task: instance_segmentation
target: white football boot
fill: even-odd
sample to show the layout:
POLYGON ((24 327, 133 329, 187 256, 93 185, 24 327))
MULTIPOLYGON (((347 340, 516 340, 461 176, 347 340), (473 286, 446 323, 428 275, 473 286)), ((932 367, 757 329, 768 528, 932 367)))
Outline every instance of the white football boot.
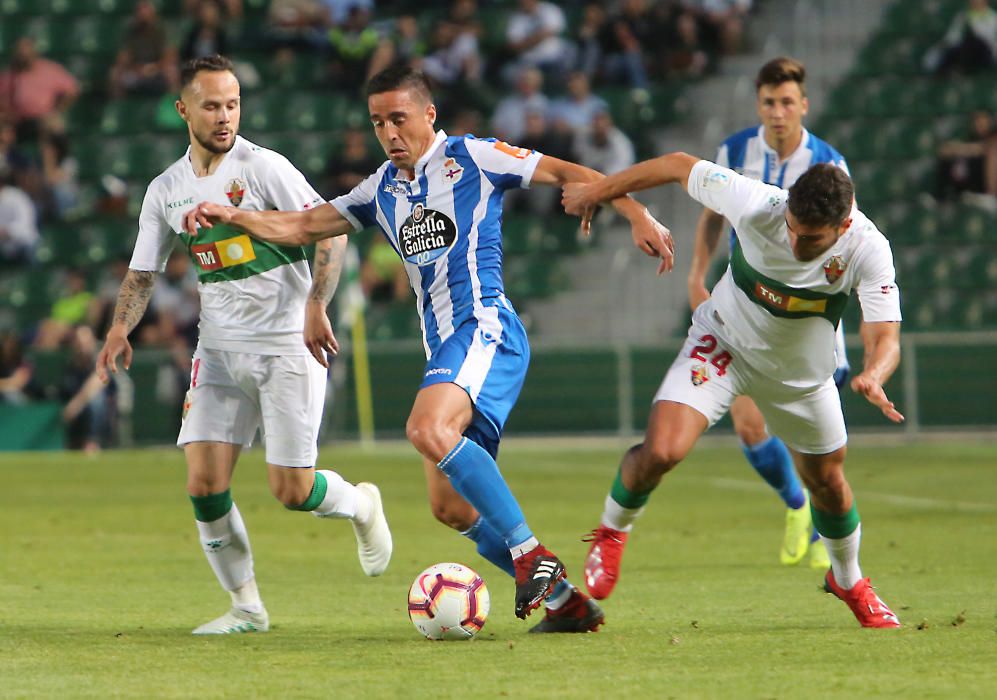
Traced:
POLYGON ((268 615, 265 609, 258 613, 249 613, 233 606, 228 612, 216 619, 204 624, 193 630, 192 634, 197 635, 224 634, 230 634, 256 632, 265 632, 269 630, 269 624, 268 615))
POLYGON ((370 513, 366 522, 361 525, 355 519, 351 521, 358 544, 358 555, 362 569, 367 576, 379 576, 385 571, 391 558, 393 547, 392 538, 384 512, 379 490, 374 484, 367 482, 359 482, 355 487, 370 499, 370 513))

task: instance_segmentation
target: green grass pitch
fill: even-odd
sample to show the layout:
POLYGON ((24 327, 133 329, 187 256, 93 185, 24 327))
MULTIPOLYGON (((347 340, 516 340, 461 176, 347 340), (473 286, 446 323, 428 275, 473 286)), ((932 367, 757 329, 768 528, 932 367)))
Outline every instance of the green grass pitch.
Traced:
MULTIPOLYGON (((69 453, 5 455, 0 463, 0 697, 269 698, 635 698, 994 697, 997 687, 997 453, 989 444, 935 443, 901 447, 852 446, 847 469, 863 520, 862 567, 905 624, 900 631, 861 630, 843 603, 818 591, 821 573, 777 563, 783 513, 778 500, 749 469, 732 439, 703 446, 663 482, 633 534, 616 594, 604 604, 608 622, 599 634, 535 637, 513 615, 512 581, 477 556, 470 543, 433 521, 426 503, 420 462, 410 448, 392 444, 369 451, 325 446, 320 460, 353 480, 373 480, 381 486, 395 539, 395 556, 385 576, 367 580, 359 569, 350 525, 283 510, 269 494, 260 450, 244 454, 232 490, 247 522, 255 553, 257 578, 271 617, 271 633, 220 638, 192 638, 190 630, 228 607, 201 553, 184 488, 185 467, 179 450, 113 451, 92 459, 69 453), (478 638, 468 643, 433 643, 420 638, 406 616, 406 592, 414 575, 433 562, 467 562, 485 577, 493 598, 490 618, 478 638)), ((594 526, 622 450, 616 443, 508 443, 500 462, 537 535, 564 559, 570 575, 578 584, 585 547, 578 538, 594 526)))

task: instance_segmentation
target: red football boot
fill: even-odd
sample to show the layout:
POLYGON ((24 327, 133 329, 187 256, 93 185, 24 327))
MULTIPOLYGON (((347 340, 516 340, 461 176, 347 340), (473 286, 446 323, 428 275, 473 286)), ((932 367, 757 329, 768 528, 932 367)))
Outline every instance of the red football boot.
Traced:
POLYGON ((542 545, 539 545, 532 550, 513 560, 515 571, 516 590, 515 601, 515 615, 524 620, 551 592, 558 581, 565 577, 565 568, 559 559, 542 545))
POLYGON ((528 631, 531 633, 575 633, 596 632, 605 620, 605 615, 596 602, 573 586, 570 598, 561 607, 556 610, 547 609, 544 619, 528 631))
POLYGON ((831 593, 846 603, 863 627, 878 628, 897 628, 901 626, 899 619, 879 597, 875 592, 868 578, 863 578, 848 590, 842 589, 834 579, 832 570, 828 570, 825 577, 824 588, 826 592, 831 593))
POLYGON ((629 534, 601 525, 584 537, 583 541, 592 543, 587 556, 584 570, 586 587, 594 599, 601 600, 607 598, 611 593, 619 579, 620 563, 625 545, 629 534))

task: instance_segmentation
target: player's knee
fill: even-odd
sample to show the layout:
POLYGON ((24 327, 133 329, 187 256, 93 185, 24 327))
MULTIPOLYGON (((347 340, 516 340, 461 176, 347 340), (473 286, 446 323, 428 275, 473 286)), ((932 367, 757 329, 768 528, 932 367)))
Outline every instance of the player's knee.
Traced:
POLYGON ((437 499, 430 502, 431 511, 435 519, 448 527, 462 532, 467 530, 475 523, 476 515, 473 510, 468 504, 442 499, 437 499))
POLYGON ((644 443, 640 450, 640 458, 638 462, 642 468, 643 476, 647 478, 659 478, 676 467, 685 455, 673 445, 667 442, 644 443))
POLYGON ((229 486, 227 480, 213 478, 209 475, 188 475, 186 488, 189 496, 196 497, 203 497, 224 492, 229 486))
POLYGON ((436 419, 432 417, 410 417, 406 425, 406 437, 421 455, 438 462, 443 459, 452 447, 452 439, 446 427, 436 419))
POLYGON ((278 482, 271 484, 271 491, 274 497, 284 506, 292 509, 304 503, 309 497, 311 493, 311 486, 292 481, 278 482))
POLYGON ((764 423, 759 424, 752 421, 745 421, 744 423, 735 425, 735 431, 742 444, 749 446, 755 446, 767 440, 769 436, 765 428, 764 423))

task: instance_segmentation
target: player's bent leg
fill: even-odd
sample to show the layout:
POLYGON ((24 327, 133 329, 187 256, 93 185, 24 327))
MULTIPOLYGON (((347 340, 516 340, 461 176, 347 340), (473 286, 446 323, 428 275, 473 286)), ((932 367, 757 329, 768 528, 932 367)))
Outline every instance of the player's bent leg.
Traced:
POLYGON ((830 560, 830 569, 825 576, 824 589, 845 602, 863 627, 894 628, 900 626, 899 619, 875 593, 868 578, 863 578, 859 562, 859 551, 861 536, 861 523, 852 492, 843 472, 843 467, 846 448, 842 447, 834 452, 819 455, 800 453, 801 474, 811 491, 811 506, 814 524, 821 536, 830 560))
POLYGON ((362 482, 355 485, 346 481, 338 473, 328 470, 316 470, 311 467, 288 467, 269 464, 268 475, 272 492, 288 509, 310 512, 317 517, 350 520, 358 545, 358 556, 363 572, 369 576, 380 576, 386 569, 390 561, 393 549, 392 536, 385 517, 380 492, 374 484, 362 482))
POLYGON ((621 558, 633 523, 643 511, 652 491, 656 488, 664 474, 674 468, 690 451, 698 438, 708 428, 708 419, 698 411, 687 405, 671 401, 657 401, 652 408, 647 434, 644 442, 632 448, 625 454, 611 489, 605 500, 600 525, 583 540, 591 542, 585 565, 585 581, 590 594, 598 600, 608 597, 619 579, 621 558))
POLYGON ((216 442, 191 442, 184 446, 188 467, 187 489, 194 509, 201 544, 210 565, 222 587, 230 593, 232 606, 224 615, 195 629, 194 634, 222 634, 268 630, 268 619, 255 581, 252 553, 247 532, 239 511, 232 499, 229 487, 233 470, 240 451, 240 445, 216 442))
POLYGON ((407 436, 423 457, 435 461, 438 467, 448 478, 455 491, 475 508, 504 541, 512 556, 516 575, 516 593, 515 614, 523 619, 550 594, 558 581, 564 577, 564 566, 554 555, 540 545, 527 525, 521 509, 501 474, 493 457, 477 443, 463 436, 473 417, 473 407, 466 391, 452 383, 439 383, 423 387, 418 393, 406 427, 407 436))

